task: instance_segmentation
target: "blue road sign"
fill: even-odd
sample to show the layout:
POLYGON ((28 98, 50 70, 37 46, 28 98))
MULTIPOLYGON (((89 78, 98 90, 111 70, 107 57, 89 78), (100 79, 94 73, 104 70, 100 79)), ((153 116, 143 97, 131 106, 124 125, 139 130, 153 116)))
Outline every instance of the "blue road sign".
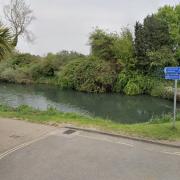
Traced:
POLYGON ((180 67, 167 67, 164 69, 164 73, 167 74, 180 74, 180 67))
POLYGON ((170 80, 180 80, 180 74, 165 74, 165 79, 170 80))
POLYGON ((173 114, 174 112, 173 123, 173 128, 175 128, 176 114, 176 101, 177 97, 176 99, 177 95, 177 80, 180 80, 180 67, 166 67, 164 70, 165 75, 165 79, 170 80, 175 80, 174 100, 174 110, 173 114))

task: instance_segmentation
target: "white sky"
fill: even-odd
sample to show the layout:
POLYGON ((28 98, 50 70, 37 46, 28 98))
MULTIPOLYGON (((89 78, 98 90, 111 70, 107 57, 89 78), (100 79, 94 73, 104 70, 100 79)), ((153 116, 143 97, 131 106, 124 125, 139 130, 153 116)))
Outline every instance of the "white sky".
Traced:
MULTIPOLYGON (((157 11, 158 8, 166 4, 174 5, 180 2, 180 0, 27 0, 27 2, 31 4, 31 9, 33 9, 36 19, 33 23, 30 28, 36 36, 36 41, 32 44, 26 43, 22 38, 19 42, 18 48, 20 51, 33 53, 34 54, 44 55, 49 52, 57 52, 64 49, 67 50, 72 50, 87 54, 89 53, 89 49, 88 42, 89 33, 92 32, 94 27, 99 27, 111 31, 115 31, 119 32, 121 28, 128 25, 132 29, 136 21, 141 21, 147 15, 157 11)), ((1 19, 3 19, 2 12, 2 7, 10 1, 8 0, 0 0, 0 11, 1 19)))

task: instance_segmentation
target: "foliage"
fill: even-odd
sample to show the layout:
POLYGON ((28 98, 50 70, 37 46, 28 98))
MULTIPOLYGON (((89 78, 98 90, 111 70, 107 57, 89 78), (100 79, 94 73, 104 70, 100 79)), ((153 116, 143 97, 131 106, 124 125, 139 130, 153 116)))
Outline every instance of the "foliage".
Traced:
POLYGON ((60 80, 60 86, 64 88, 70 88, 75 89, 80 91, 91 92, 108 92, 112 91, 113 85, 116 78, 116 73, 112 68, 110 63, 94 58, 91 57, 87 59, 81 59, 73 62, 64 67, 63 71, 61 73, 59 78, 60 80))
POLYGON ((8 59, 11 64, 13 67, 14 68, 16 69, 16 67, 23 67, 27 65, 30 65, 31 63, 35 63, 39 61, 40 57, 33 55, 32 55, 28 53, 15 53, 8 59))
POLYGON ((25 83, 31 83, 34 81, 41 82, 41 79, 43 83, 45 82, 52 83, 49 81, 45 81, 48 79, 53 78, 55 78, 50 80, 56 84, 57 83, 53 80, 56 79, 56 76, 62 68, 64 66, 71 61, 75 60, 75 59, 80 57, 84 57, 84 55, 74 52, 62 51, 56 54, 49 53, 47 56, 43 57, 32 55, 28 53, 23 53, 15 52, 4 61, 0 63, 0 79, 4 81, 12 82, 25 83))
POLYGON ((145 17, 142 23, 136 22, 135 27, 135 38, 128 28, 121 29, 121 33, 109 32, 98 28, 90 34, 89 41, 91 48, 91 54, 86 56, 76 52, 69 52, 64 50, 56 54, 50 53, 43 57, 35 56, 30 54, 14 53, 4 61, 0 62, 0 80, 9 82, 28 83, 43 83, 58 84, 60 87, 73 89, 78 91, 103 93, 104 92, 111 92, 124 93, 128 95, 149 94, 155 96, 159 96, 167 98, 171 98, 172 94, 172 90, 168 90, 169 82, 161 80, 164 74, 163 69, 166 66, 176 66, 180 64, 180 5, 173 6, 165 6, 159 9, 157 13, 145 17))
POLYGON ((113 51, 113 47, 114 41, 117 39, 116 34, 110 33, 108 33, 100 29, 96 29, 90 36, 89 41, 91 47, 91 51, 92 55, 99 57, 99 58, 104 59, 110 61, 115 59, 115 55, 113 51))
POLYGON ((127 85, 125 86, 124 91, 126 95, 137 95, 142 93, 140 88, 139 84, 136 84, 136 83, 132 81, 128 81, 127 85))
POLYGON ((146 75, 137 72, 131 71, 133 72, 127 71, 123 71, 118 75, 117 80, 114 86, 114 92, 122 92, 128 95, 136 95, 145 94, 149 94, 153 96, 158 96, 166 98, 169 98, 169 94, 170 92, 165 88, 165 84, 163 80, 156 77, 152 77, 148 75, 144 76, 146 75))
POLYGON ((145 43, 146 50, 147 52, 152 51, 156 51, 160 49, 161 47, 165 46, 170 48, 171 46, 171 42, 170 35, 167 23, 159 19, 154 15, 150 15, 152 16, 148 16, 144 19, 144 23, 143 25, 144 29, 145 43))
POLYGON ((167 5, 163 7, 158 10, 157 17, 162 21, 163 21, 168 24, 170 36, 172 41, 172 45, 174 50, 178 49, 180 46, 180 31, 179 33, 180 25, 180 4, 177 5, 173 7, 174 6, 169 6, 167 5))
POLYGON ((5 27, 0 26, 0 61, 5 58, 6 55, 11 52, 12 48, 12 42, 11 35, 8 28, 3 28, 5 27))
POLYGON ((152 16, 147 16, 144 20, 143 24, 141 24, 137 22, 135 26, 135 50, 137 58, 137 65, 136 63, 137 68, 142 69, 146 74, 149 70, 149 65, 151 68, 152 64, 155 64, 159 66, 163 66, 163 65, 168 62, 164 62, 165 58, 164 57, 165 50, 169 49, 169 53, 172 50, 171 40, 169 31, 168 26, 168 24, 155 16, 156 15, 150 15, 152 16), (161 52, 163 57, 161 59, 161 52), (159 54, 155 53, 158 51, 159 54), (158 56, 158 59, 155 58, 158 56), (153 56, 155 56, 154 60, 153 56), (150 55, 151 59, 149 57, 150 55))
POLYGON ((124 28, 121 33, 116 39, 113 44, 113 50, 116 58, 122 60, 122 61, 124 64, 128 64, 129 59, 133 58, 134 56, 134 52, 133 39, 132 34, 128 28, 124 28))
POLYGON ((125 87, 128 82, 130 77, 127 76, 129 75, 125 72, 121 72, 117 77, 116 84, 115 82, 114 89, 113 88, 114 92, 123 92, 124 87, 125 87))
POLYGON ((91 47, 91 54, 101 59, 113 62, 115 62, 119 59, 123 61, 121 62, 127 62, 129 58, 132 58, 134 54, 133 41, 133 39, 132 34, 128 28, 123 28, 121 34, 113 33, 109 33, 100 29, 96 29, 93 33, 92 32, 89 39, 91 47))
POLYGON ((135 54, 138 60, 136 64, 136 68, 141 69, 143 69, 145 65, 146 67, 148 63, 146 57, 146 52, 145 37, 144 28, 142 24, 138 22, 136 22, 135 29, 135 41, 134 39, 135 43, 134 45, 135 49, 135 54))
POLYGON ((158 70, 159 69, 163 68, 167 66, 175 66, 177 65, 177 61, 175 59, 174 55, 170 49, 166 47, 162 47, 162 48, 156 51, 149 51, 147 54, 147 58, 148 56, 150 64, 149 68, 149 72, 154 72, 158 70))

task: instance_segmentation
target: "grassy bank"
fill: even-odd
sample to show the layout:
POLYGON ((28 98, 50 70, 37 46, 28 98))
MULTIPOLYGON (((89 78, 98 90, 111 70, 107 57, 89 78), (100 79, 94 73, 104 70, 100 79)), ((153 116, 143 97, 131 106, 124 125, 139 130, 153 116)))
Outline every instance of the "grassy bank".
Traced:
POLYGON ((116 123, 111 121, 105 120, 99 118, 95 118, 87 117, 73 113, 66 113, 60 112, 52 108, 50 108, 46 111, 42 111, 33 109, 27 106, 21 106, 17 108, 7 107, 9 106, 0 105, 0 117, 11 118, 16 118, 29 121, 31 122, 47 124, 55 125, 60 124, 72 124, 79 127, 94 128, 105 131, 128 135, 131 135, 139 137, 143 137, 152 139, 165 140, 180 140, 180 117, 178 114, 177 121, 177 127, 176 129, 172 129, 172 125, 170 122, 171 118, 172 117, 168 115, 161 118, 156 118, 147 123, 135 124, 131 125, 123 124, 116 123))

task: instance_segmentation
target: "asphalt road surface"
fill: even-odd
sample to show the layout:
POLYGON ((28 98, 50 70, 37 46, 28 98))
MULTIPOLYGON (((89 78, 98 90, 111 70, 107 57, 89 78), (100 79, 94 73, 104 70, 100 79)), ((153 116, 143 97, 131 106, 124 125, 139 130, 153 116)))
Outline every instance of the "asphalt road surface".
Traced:
POLYGON ((77 131, 71 134, 64 134, 68 129, 51 129, 48 134, 35 138, 32 140, 0 154, 0 180, 180 180, 180 149, 143 143, 124 139, 84 132, 77 131))

